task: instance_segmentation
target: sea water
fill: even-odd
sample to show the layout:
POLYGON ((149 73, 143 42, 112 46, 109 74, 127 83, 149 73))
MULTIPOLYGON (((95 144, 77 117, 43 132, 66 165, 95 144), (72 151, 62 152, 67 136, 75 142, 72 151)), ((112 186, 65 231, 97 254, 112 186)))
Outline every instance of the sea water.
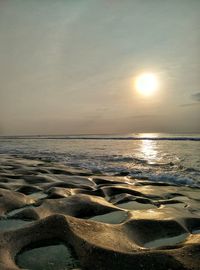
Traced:
POLYGON ((145 179, 152 181, 164 182, 179 185, 193 186, 200 187, 200 134, 166 134, 158 133, 150 134, 144 133, 134 134, 122 135, 89 135, 69 136, 65 135, 59 136, 24 136, 0 137, 0 155, 12 155, 34 159, 40 159, 51 162, 58 162, 72 167, 88 169, 95 173, 101 173, 107 175, 123 174, 132 179, 145 179))

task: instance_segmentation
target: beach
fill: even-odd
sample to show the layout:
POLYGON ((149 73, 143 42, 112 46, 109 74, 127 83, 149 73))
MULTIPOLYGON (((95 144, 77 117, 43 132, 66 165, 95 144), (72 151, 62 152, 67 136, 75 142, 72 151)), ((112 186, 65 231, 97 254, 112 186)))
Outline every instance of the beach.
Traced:
POLYGON ((200 33, 200 0, 155 0, 95 1, 91 0, 71 1, 0 0, 0 270, 200 270, 200 75, 199 55, 200 33))
POLYGON ((200 269, 200 213, 199 186, 179 185, 175 182, 153 181, 145 178, 137 179, 121 171, 113 175, 83 168, 72 167, 61 162, 36 158, 24 157, 12 154, 1 154, 0 161, 0 269, 5 270, 30 269, 60 270, 69 269, 94 269, 98 270, 119 269, 127 270, 131 269, 194 270, 200 269))
POLYGON ((0 224, 0 270, 200 270, 200 103, 199 22, 200 0, 176 0, 162 1, 155 0, 95 1, 91 0, 71 1, 0 0, 0 224))

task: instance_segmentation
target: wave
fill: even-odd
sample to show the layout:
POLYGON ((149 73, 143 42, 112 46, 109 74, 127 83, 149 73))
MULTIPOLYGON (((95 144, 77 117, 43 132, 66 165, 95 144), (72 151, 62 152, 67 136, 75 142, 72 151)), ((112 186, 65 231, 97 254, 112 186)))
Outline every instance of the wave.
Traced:
POLYGON ((126 141, 133 140, 144 140, 163 141, 200 141, 200 137, 101 137, 94 137, 76 136, 77 137, 71 136, 0 136, 0 140, 19 140, 23 139, 39 140, 121 140, 126 141))
POLYGON ((17 150, 13 151, 8 151, 11 156, 29 159, 36 159, 47 162, 57 162, 62 163, 67 166, 76 168, 85 169, 90 171, 95 174, 114 176, 125 176, 132 180, 133 182, 139 180, 145 180, 160 183, 165 183, 172 184, 180 186, 185 186, 196 187, 200 188, 199 171, 194 168, 185 168, 183 167, 180 171, 173 162, 167 163, 163 163, 149 164, 146 160, 137 158, 136 157, 116 155, 106 156, 95 156, 95 160, 90 156, 83 154, 79 153, 78 155, 72 154, 49 152, 38 151, 28 152, 17 150))

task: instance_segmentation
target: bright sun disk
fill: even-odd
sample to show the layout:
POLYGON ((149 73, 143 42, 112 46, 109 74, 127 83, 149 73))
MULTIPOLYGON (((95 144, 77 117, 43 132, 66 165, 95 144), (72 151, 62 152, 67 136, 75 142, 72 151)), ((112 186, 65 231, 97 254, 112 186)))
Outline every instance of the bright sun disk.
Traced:
POLYGON ((152 73, 144 73, 140 75, 135 79, 135 87, 138 92, 143 95, 146 96, 152 95, 157 89, 158 87, 158 79, 156 75, 152 73))

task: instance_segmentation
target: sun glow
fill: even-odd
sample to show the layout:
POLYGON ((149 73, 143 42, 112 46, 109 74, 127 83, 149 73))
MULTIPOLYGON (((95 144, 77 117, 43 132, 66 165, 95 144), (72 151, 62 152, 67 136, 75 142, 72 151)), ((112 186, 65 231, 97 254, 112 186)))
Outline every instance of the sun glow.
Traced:
POLYGON ((157 90, 158 86, 158 79, 156 75, 152 73, 144 73, 135 78, 135 87, 137 91, 141 94, 145 96, 149 96, 151 95, 157 90))

